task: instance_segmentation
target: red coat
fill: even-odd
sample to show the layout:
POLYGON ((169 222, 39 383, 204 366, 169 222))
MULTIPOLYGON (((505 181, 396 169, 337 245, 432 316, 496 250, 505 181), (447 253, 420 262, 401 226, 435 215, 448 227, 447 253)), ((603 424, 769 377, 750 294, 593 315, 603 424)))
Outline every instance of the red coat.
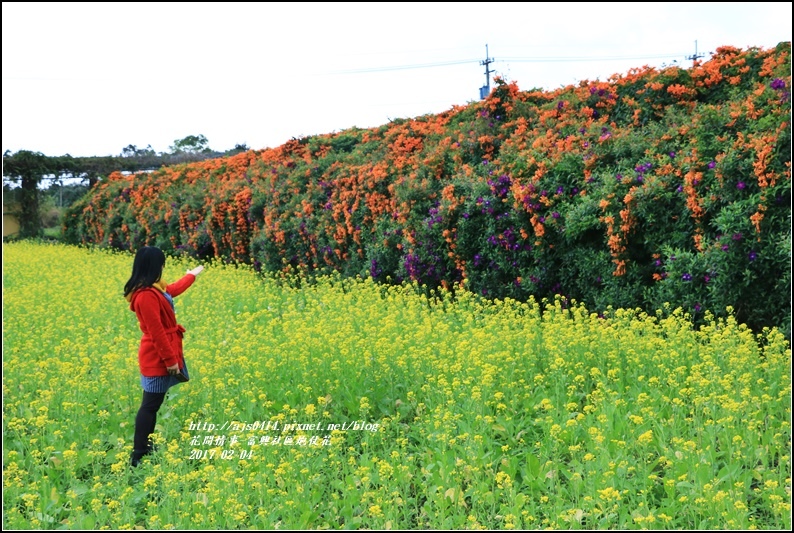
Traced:
MULTIPOLYGON (((178 363, 180 368, 184 368, 184 363, 182 343, 183 327, 177 324, 175 315, 171 305, 162 292, 154 287, 146 287, 135 291, 130 298, 130 309, 136 313, 143 335, 141 339, 138 356, 139 366, 141 374, 147 377, 162 376, 168 375, 167 367, 178 363)), ((192 274, 187 274, 178 281, 167 286, 167 292, 173 297, 178 296, 193 284, 196 277, 192 274)))

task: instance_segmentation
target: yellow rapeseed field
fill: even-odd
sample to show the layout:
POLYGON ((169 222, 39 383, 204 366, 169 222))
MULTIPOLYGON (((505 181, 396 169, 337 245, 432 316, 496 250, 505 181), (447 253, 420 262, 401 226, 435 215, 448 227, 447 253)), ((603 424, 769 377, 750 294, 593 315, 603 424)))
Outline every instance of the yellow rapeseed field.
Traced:
MULTIPOLYGON (((185 353, 192 381, 172 388, 159 413, 155 436, 160 450, 135 469, 129 467, 135 416, 141 400, 137 354, 140 329, 121 292, 132 268, 132 254, 44 243, 22 242, 3 245, 3 527, 21 529, 215 529, 220 528, 587 529, 791 529, 791 351, 787 340, 776 329, 755 334, 729 317, 696 331, 682 311, 666 309, 653 316, 630 310, 615 310, 604 319, 565 302, 489 302, 464 291, 428 300, 414 286, 384 287, 367 280, 326 277, 311 285, 258 275, 249 268, 213 261, 188 291, 175 299, 178 321, 185 326, 185 353)), ((169 257, 164 278, 173 282, 196 263, 169 257)))

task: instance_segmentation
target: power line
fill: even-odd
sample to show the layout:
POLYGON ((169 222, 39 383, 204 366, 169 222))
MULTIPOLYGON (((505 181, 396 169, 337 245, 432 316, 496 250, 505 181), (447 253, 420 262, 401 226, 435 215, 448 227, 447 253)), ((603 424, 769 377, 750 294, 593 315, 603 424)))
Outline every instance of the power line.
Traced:
POLYGON ((427 68, 474 63, 479 61, 475 59, 470 60, 462 60, 442 62, 411 65, 392 66, 386 67, 376 67, 356 69, 327 72, 327 74, 348 74, 371 73, 400 70, 407 70, 412 69, 427 68))
POLYGON ((679 56, 685 54, 659 54, 661 55, 643 56, 614 56, 592 57, 579 57, 575 56, 561 57, 548 57, 544 58, 540 57, 506 57, 498 62, 576 62, 599 61, 631 60, 658 59, 668 58, 671 56, 679 56))
MULTIPOLYGON (((333 71, 324 73, 330 75, 375 73, 380 72, 449 66, 473 63, 478 63, 487 67, 486 62, 491 63, 496 62, 500 63, 513 62, 577 62, 600 61, 663 59, 673 56, 686 56, 685 52, 675 54, 666 54, 639 56, 603 56, 599 57, 585 56, 536 57, 509 57, 498 60, 487 57, 485 61, 474 59, 459 60, 408 65, 401 65, 333 71)), ((486 55, 488 54, 486 44, 486 55)))
MULTIPOLYGON (((498 60, 489 57, 484 61, 477 59, 468 59, 445 61, 440 62, 376 67, 370 67, 355 69, 332 71, 321 73, 327 75, 361 74, 451 66, 476 63, 487 66, 486 61, 490 63, 500 63, 513 62, 517 63, 528 62, 581 62, 627 60, 662 59, 672 56, 683 56, 687 59, 693 59, 694 56, 687 56, 683 53, 678 54, 666 54, 642 56, 604 56, 598 57, 576 56, 544 57, 508 57, 498 60)), ((109 77, 49 77, 27 76, 3 76, 4 81, 107 81, 109 77)), ((696 50, 695 55, 699 58, 703 57, 703 54, 698 55, 696 50)), ((486 55, 488 54, 486 44, 486 55)))

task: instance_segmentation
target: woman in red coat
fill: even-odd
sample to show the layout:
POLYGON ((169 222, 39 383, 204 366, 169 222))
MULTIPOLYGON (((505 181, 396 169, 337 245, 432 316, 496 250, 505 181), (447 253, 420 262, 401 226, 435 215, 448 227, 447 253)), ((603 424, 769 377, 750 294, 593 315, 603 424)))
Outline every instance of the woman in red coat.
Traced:
POLYGON ((130 303, 130 309, 136 313, 143 335, 141 339, 138 356, 143 396, 141 406, 136 417, 134 441, 131 464, 136 467, 143 456, 153 452, 150 436, 154 431, 157 413, 164 400, 167 390, 175 384, 188 380, 188 372, 182 349, 182 337, 185 329, 176 322, 173 299, 192 285, 199 273, 203 270, 202 266, 193 269, 173 284, 166 284, 161 278, 165 263, 165 254, 158 247, 146 246, 138 250, 134 260, 132 274, 124 289, 124 296, 130 303))

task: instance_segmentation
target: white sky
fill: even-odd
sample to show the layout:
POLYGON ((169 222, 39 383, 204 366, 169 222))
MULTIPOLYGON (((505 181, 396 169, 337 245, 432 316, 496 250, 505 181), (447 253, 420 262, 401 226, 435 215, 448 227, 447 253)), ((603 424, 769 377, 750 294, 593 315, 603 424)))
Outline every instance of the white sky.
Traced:
POLYGON ((494 70, 523 89, 553 89, 587 79, 601 79, 645 65, 692 64, 685 57, 697 51, 707 58, 720 45, 769 48, 792 38, 792 3, 600 3, 481 3, 2 3, 2 151, 33 150, 52 156, 69 153, 74 156, 117 155, 129 144, 162 152, 185 136, 205 134, 212 149, 222 151, 243 143, 254 149, 279 146, 291 138, 382 125, 393 119, 438 113, 479 99, 479 88, 485 84, 486 43, 494 70), (461 62, 453 65, 396 68, 461 62))

